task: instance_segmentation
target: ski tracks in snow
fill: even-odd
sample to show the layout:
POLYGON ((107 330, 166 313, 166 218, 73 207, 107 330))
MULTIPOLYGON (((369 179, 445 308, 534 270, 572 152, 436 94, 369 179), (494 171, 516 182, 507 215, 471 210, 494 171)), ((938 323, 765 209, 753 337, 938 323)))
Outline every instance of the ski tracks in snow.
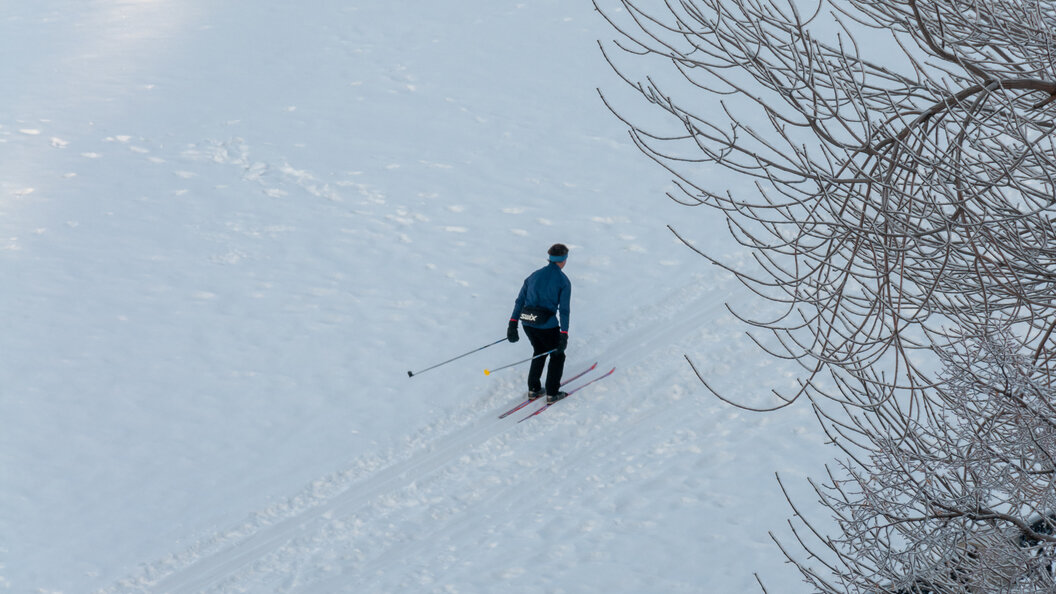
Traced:
POLYGON ((308 504, 291 504, 287 516, 270 523, 261 518, 282 513, 274 511, 263 514, 245 526, 218 536, 187 551, 148 568, 142 577, 126 581, 108 592, 149 592, 183 594, 212 591, 250 579, 257 573, 295 576, 278 586, 276 591, 287 591, 297 585, 296 576, 304 570, 297 563, 321 548, 317 540, 331 538, 340 541, 353 538, 362 522, 356 516, 369 506, 399 505, 399 490, 414 491, 414 483, 423 479, 499 431, 508 419, 501 421, 489 416, 459 430, 430 441, 410 446, 415 450, 401 459, 392 460, 363 479, 351 479, 351 484, 342 490, 339 484, 350 480, 342 474, 317 482, 309 491, 339 491, 332 495, 304 495, 308 499, 320 499, 308 504))
MULTIPOLYGON (((586 340, 605 347, 596 352, 602 367, 616 364, 618 374, 563 405, 570 414, 561 415, 561 406, 532 422, 519 425, 520 413, 501 420, 496 417, 517 398, 514 378, 503 379, 482 402, 468 399, 465 407, 441 417, 383 458, 357 460, 355 468, 315 482, 302 495, 251 518, 242 526, 206 539, 185 551, 145 567, 139 576, 124 580, 102 594, 232 592, 387 591, 436 587, 436 567, 458 567, 466 542, 477 541, 486 550, 512 539, 560 541, 567 527, 543 514, 524 514, 525 505, 541 501, 560 506, 569 477, 584 477, 583 489, 609 490, 643 470, 636 460, 613 477, 592 469, 599 458, 613 458, 608 464, 623 465, 618 444, 645 440, 653 453, 695 447, 697 435, 646 436, 658 427, 677 425, 669 416, 691 414, 696 404, 674 407, 633 398, 643 391, 673 389, 677 399, 685 392, 671 375, 687 372, 678 361, 679 340, 695 340, 722 306, 724 284, 694 283, 674 292, 586 340), (551 444, 575 439, 572 447, 554 449, 551 444), (524 456, 525 449, 545 454, 524 456)), ((540 551, 496 569, 493 580, 513 579, 548 559, 540 551)), ((612 496, 611 512, 635 503, 631 495, 612 496)), ((588 535, 602 519, 587 519, 573 529, 588 535)))

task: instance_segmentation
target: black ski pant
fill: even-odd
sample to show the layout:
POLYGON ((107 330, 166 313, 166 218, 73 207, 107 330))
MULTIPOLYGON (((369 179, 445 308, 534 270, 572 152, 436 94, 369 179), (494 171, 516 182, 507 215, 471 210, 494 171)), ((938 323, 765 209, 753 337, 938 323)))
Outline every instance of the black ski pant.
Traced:
MULTIPOLYGON (((556 395, 559 391, 566 355, 562 352, 554 352, 547 356, 539 357, 532 360, 528 376, 528 389, 535 392, 542 388, 541 379, 544 365, 547 369, 545 389, 548 395, 556 395)), ((533 355, 539 355, 557 348, 559 343, 560 331, 558 327, 542 329, 524 325, 524 331, 533 347, 533 355)))

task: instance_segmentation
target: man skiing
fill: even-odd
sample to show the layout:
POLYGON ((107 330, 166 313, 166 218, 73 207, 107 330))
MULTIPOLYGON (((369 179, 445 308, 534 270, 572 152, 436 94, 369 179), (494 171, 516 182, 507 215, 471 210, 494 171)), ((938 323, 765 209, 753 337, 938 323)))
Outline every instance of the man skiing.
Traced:
POLYGON ((562 244, 555 244, 548 249, 548 265, 532 273, 524 282, 517 298, 508 327, 507 337, 510 342, 518 342, 518 322, 522 323, 536 355, 554 351, 547 356, 541 356, 532 360, 528 376, 529 399, 537 399, 543 395, 542 373, 545 365, 548 369, 544 388, 548 403, 554 403, 568 394, 559 390, 565 361, 565 350, 568 338, 571 283, 563 271, 568 255, 568 247, 562 244))

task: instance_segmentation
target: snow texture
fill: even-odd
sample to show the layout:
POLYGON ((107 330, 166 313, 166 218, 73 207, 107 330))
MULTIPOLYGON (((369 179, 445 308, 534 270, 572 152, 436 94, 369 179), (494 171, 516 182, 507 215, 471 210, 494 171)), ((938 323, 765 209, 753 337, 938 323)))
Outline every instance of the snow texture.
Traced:
POLYGON ((665 198, 666 175, 636 151, 594 90, 620 84, 601 59, 595 40, 612 36, 589 3, 552 1, 439 3, 240 0, 40 0, 5 5, 0 25, 0 308, 0 591, 57 593, 729 592, 757 591, 755 572, 776 592, 806 591, 768 537, 791 514, 773 477, 779 471, 806 505, 814 499, 802 477, 819 474, 828 452, 806 406, 766 415, 741 413, 706 393, 683 358, 687 353, 730 398, 768 403, 772 384, 795 376, 752 346, 723 303, 744 297, 733 279, 676 242, 664 225, 673 224, 709 251, 734 250, 716 213, 676 206, 665 198), (555 241, 572 246, 566 271, 574 285, 568 371, 597 362, 616 373, 525 423, 496 416, 523 397, 524 365, 485 376, 482 371, 529 356, 527 341, 504 343, 411 379, 406 374, 502 337, 517 289, 555 241))

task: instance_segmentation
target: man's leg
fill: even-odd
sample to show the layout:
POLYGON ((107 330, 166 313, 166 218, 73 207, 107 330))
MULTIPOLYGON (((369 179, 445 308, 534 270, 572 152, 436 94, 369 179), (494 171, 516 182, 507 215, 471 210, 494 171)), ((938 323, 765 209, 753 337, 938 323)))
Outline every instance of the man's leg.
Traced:
MULTIPOLYGON (((547 368, 546 389, 546 393, 551 396, 557 394, 559 390, 565 361, 565 354, 562 352, 555 352, 549 355, 549 360, 547 368)), ((557 347, 560 334, 558 328, 554 328, 552 334, 552 345, 545 350, 549 350, 557 347)))
MULTIPOLYGON (((540 357, 532 361, 532 365, 529 375, 529 382, 540 382, 542 371, 545 362, 547 368, 546 391, 547 395, 556 395, 559 389, 565 360, 565 354, 555 352, 546 357, 540 357)), ((559 328, 538 329, 525 326, 525 331, 533 345, 536 355, 557 349, 559 343, 560 332, 559 328)))
MULTIPOLYGON (((546 362, 546 357, 539 357, 531 361, 528 376, 528 390, 534 392, 538 392, 542 390, 541 376, 546 362)), ((525 325, 523 328, 525 333, 533 347, 533 355, 538 355, 549 350, 554 347, 546 348, 546 340, 540 335, 543 331, 525 325)))

